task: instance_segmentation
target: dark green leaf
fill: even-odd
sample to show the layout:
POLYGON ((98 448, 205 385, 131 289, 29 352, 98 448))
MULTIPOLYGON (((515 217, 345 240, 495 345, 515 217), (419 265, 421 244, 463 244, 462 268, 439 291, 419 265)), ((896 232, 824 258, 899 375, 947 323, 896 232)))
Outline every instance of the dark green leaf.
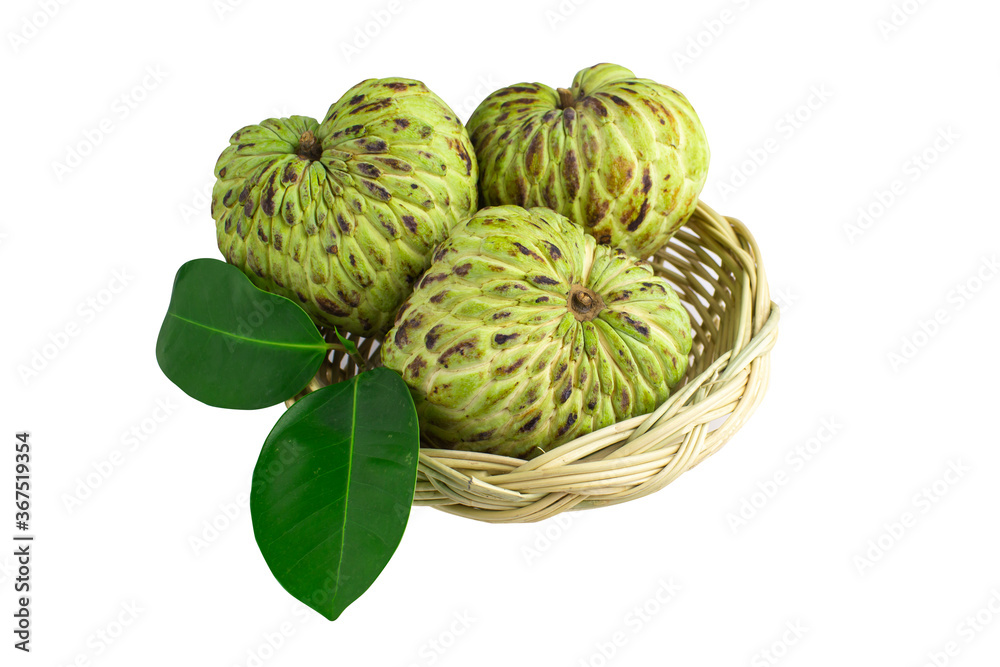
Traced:
POLYGON ((317 372, 329 348, 307 314, 291 300, 259 290, 238 268, 217 260, 199 259, 187 262, 178 270, 169 307, 158 337, 156 350, 157 360, 164 374, 187 394, 200 401, 216 407, 254 409, 278 404, 299 392, 317 372))
POLYGON ((360 357, 360 353, 355 343, 345 337, 336 329, 334 329, 334 333, 347 352, 350 356, 356 358, 360 357))
POLYGON ((419 442, 417 416, 409 390, 399 375, 381 367, 314 392, 299 400, 281 417, 266 440, 254 472, 250 506, 255 537, 269 568, 284 588, 295 597, 333 621, 374 582, 398 546, 408 519, 415 487, 419 442))

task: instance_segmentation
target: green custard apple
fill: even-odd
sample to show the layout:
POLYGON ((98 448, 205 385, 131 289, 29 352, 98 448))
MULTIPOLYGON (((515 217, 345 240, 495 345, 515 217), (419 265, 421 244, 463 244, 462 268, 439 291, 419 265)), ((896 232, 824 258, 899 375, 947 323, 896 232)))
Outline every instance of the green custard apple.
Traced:
POLYGON ((400 309, 381 349, 383 365, 400 373, 414 396, 424 440, 435 446, 531 458, 558 445, 621 420, 653 411, 684 376, 692 343, 691 324, 687 311, 665 278, 656 276, 648 263, 634 259, 621 250, 600 245, 579 226, 546 208, 487 207, 457 227, 434 253, 434 261, 400 309))
POLYGON ((539 83, 521 83, 493 92, 478 107, 467 124, 479 164, 481 200, 487 205, 545 206, 584 226, 599 242, 621 248, 633 256, 648 257, 664 245, 694 211, 708 172, 709 149, 703 126, 684 94, 648 79, 637 78, 625 67, 604 63, 577 72, 570 89, 554 89, 539 83))
POLYGON ((319 325, 367 336, 382 336, 391 325, 393 315, 431 259, 431 252, 455 224, 476 210, 477 167, 469 136, 453 111, 421 82, 399 78, 363 80, 332 105, 322 122, 303 116, 267 120, 236 132, 217 161, 212 206, 219 247, 228 262, 240 268, 260 288, 295 300, 319 325))

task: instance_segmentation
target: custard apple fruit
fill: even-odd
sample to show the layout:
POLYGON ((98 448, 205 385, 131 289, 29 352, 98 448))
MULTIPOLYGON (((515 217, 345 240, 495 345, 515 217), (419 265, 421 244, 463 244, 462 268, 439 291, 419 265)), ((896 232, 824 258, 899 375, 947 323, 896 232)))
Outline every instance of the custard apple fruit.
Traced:
POLYGON ((690 317, 666 279, 656 276, 649 264, 629 257, 624 251, 600 245, 580 227, 546 208, 486 207, 462 225, 434 252, 434 262, 400 309, 381 349, 384 365, 399 372, 410 387, 417 407, 423 437, 430 445, 529 458, 589 432, 655 409, 685 373, 692 342, 690 317))
POLYGON ((707 176, 709 151, 704 129, 688 100, 678 91, 648 79, 637 78, 629 69, 611 64, 599 64, 576 73, 571 89, 554 89, 539 83, 521 83, 493 92, 478 107, 467 124, 481 172, 480 193, 484 205, 546 206, 585 227, 600 243, 622 248, 635 257, 647 257, 659 249, 692 214, 707 176))
POLYGON ((322 123, 304 116, 267 120, 234 133, 218 161, 212 203, 219 247, 228 262, 242 269, 258 287, 297 301, 318 324, 362 335, 384 335, 396 310, 429 263, 432 249, 447 236, 450 227, 476 210, 477 167, 468 135, 452 110, 420 81, 391 78, 363 80, 332 105, 322 123))

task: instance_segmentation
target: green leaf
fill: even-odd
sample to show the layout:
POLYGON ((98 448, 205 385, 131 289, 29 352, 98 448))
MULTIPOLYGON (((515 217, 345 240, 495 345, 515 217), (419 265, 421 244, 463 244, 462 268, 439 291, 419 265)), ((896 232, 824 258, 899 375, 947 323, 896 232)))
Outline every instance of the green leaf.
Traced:
POLYGON ((355 343, 345 337, 335 328, 334 332, 337 338, 351 357, 356 358, 360 358, 360 353, 355 343))
POLYGON ((260 290, 237 268, 219 260, 198 259, 184 263, 176 275, 168 311, 160 330, 156 348, 157 361, 165 375, 191 397, 209 405, 226 408, 255 409, 278 404, 299 392, 317 372, 328 350, 326 342, 307 314, 289 299, 260 290))
POLYGON ((250 503, 253 528, 257 543, 273 575, 290 594, 333 621, 374 582, 399 544, 408 519, 415 487, 419 445, 417 414, 408 388, 399 375, 383 367, 316 391, 297 401, 278 421, 265 442, 254 471, 250 503))

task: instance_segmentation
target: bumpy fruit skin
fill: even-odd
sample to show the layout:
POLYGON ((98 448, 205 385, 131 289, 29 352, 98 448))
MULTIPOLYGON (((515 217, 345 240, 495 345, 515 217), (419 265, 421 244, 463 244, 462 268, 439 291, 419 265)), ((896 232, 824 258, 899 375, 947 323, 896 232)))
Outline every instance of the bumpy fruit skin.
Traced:
POLYGON ((709 150, 703 126, 686 98, 678 91, 648 79, 637 79, 630 70, 611 64, 599 64, 576 73, 571 90, 556 90, 539 83, 521 83, 494 92, 484 100, 467 123, 481 172, 480 193, 485 205, 546 206, 584 226, 600 243, 619 247, 636 257, 647 257, 659 249, 693 213, 708 172, 709 150))
POLYGON ((392 324, 392 317, 422 271, 428 267, 432 249, 447 236, 450 227, 476 210, 477 167, 469 138, 452 110, 420 82, 404 78, 363 80, 332 105, 322 123, 303 116, 269 120, 237 131, 216 164, 212 206, 219 247, 228 262, 242 269, 258 287, 299 302, 317 324, 363 335, 383 335, 392 324))
POLYGON ((400 310, 381 348, 384 365, 401 373, 415 397, 423 439, 436 446, 530 458, 570 440, 623 419, 653 411, 685 373, 692 341, 689 315, 666 280, 654 275, 650 265, 627 256, 622 250, 602 246, 567 219, 547 209, 503 206, 483 209, 456 230, 434 253, 434 262, 400 310))

